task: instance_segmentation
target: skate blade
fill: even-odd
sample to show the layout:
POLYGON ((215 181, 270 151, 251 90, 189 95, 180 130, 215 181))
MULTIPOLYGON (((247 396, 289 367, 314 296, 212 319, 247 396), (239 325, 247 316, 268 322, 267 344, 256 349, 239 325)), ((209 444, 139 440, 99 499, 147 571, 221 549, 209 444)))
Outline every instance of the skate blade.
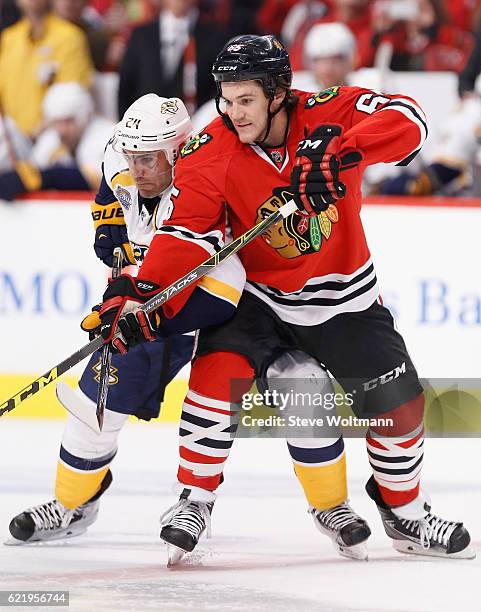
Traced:
POLYGON ((47 537, 42 539, 28 540, 18 540, 12 536, 2 543, 6 546, 25 546, 40 545, 44 543, 55 542, 68 539, 79 536, 83 534, 87 531, 87 527, 81 528, 74 531, 70 530, 55 536, 47 537))
POLYGON ((368 551, 366 542, 370 535, 370 531, 365 540, 357 544, 351 546, 347 546, 338 542, 332 532, 326 529, 315 520, 316 528, 330 539, 339 555, 349 559, 360 560, 368 560, 368 551))
POLYGON ((434 549, 425 549, 412 542, 404 540, 393 540, 393 547, 399 552, 406 554, 447 559, 476 559, 476 552, 473 548, 469 546, 459 552, 450 554, 434 549))
POLYGON ((343 546, 338 543, 334 541, 334 546, 338 553, 345 558, 364 561, 368 561, 368 552, 367 545, 364 543, 353 545, 349 547, 343 546))
POLYGON ((101 434, 95 411, 88 409, 75 393, 73 388, 63 381, 59 381, 56 386, 56 397, 66 410, 99 435, 101 434))
POLYGON ((20 546, 28 544, 28 542, 20 540, 15 539, 17 538, 10 537, 10 538, 4 541, 3 544, 6 546, 20 546))
POLYGON ((169 568, 173 567, 180 563, 186 554, 186 551, 177 547, 177 546, 171 544, 167 544, 168 557, 167 566, 169 568))

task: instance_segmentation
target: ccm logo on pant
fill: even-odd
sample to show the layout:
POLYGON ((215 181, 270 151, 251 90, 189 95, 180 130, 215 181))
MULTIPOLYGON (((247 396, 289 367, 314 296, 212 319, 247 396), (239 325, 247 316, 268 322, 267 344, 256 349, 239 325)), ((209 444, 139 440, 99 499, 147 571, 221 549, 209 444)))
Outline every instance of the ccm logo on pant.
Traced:
POLYGON ((365 383, 363 383, 363 387, 365 391, 373 390, 380 385, 383 385, 389 382, 398 378, 402 374, 406 374, 406 365, 404 361, 400 366, 396 366, 393 370, 391 370, 384 374, 365 383))

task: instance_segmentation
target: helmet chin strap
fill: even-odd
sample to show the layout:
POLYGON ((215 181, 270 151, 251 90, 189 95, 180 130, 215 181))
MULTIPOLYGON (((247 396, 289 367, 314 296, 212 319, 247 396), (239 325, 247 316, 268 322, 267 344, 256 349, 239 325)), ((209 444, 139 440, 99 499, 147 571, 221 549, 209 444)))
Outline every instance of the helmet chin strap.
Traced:
MULTIPOLYGON (((269 97, 269 101, 267 111, 267 124, 265 134, 262 140, 258 140, 254 143, 258 145, 263 145, 268 137, 271 129, 274 116, 278 114, 285 106, 287 98, 287 93, 279 106, 279 107, 276 111, 272 112, 271 109, 272 102, 274 101, 274 96, 271 94, 269 97)), ((285 135, 284 138, 285 141, 285 135)))

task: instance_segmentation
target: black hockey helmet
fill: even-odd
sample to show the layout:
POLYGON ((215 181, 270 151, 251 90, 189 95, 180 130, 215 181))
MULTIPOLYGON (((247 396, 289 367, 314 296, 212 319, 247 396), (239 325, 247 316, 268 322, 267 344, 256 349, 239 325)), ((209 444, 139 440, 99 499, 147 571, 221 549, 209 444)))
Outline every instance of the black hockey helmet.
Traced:
POLYGON ((218 94, 221 95, 221 83, 248 80, 260 80, 268 96, 273 98, 277 87, 282 86, 289 90, 292 79, 292 71, 287 51, 280 41, 273 35, 240 35, 230 40, 219 53, 212 67, 212 73, 217 86, 218 94))

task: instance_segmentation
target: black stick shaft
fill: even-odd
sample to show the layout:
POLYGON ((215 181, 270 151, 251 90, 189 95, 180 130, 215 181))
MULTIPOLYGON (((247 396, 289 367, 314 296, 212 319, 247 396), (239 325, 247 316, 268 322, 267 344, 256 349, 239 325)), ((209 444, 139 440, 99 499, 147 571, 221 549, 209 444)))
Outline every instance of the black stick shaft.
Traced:
MULTIPOLYGON (((97 398, 96 415, 100 430, 102 430, 105 410, 107 401, 109 386, 112 353, 111 344, 109 343, 104 345, 101 356, 101 365, 97 398)), ((113 257, 112 278, 114 279, 121 275, 122 267, 122 251, 120 247, 114 249, 113 257)))

